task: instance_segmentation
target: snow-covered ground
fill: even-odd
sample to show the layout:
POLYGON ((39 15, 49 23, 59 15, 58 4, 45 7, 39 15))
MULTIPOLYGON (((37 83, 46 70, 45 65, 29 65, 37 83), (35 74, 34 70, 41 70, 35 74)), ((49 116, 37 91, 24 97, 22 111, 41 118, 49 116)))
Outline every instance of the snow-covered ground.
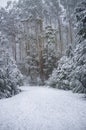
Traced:
POLYGON ((49 88, 37 87, 23 87, 23 90, 25 90, 21 93, 20 94, 8 99, 4 99, 0 100, 0 130, 86 130, 86 100, 84 97, 84 95, 78 94, 73 94, 72 92, 68 91, 66 93, 66 91, 49 88))

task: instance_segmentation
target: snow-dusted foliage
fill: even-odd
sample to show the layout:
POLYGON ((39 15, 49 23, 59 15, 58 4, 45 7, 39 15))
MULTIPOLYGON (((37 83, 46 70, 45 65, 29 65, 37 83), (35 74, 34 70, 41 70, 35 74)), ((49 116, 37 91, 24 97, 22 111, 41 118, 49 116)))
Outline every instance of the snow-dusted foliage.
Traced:
POLYGON ((85 30, 86 26, 86 1, 82 1, 77 7, 76 10, 75 15, 77 19, 77 23, 76 21, 77 28, 76 28, 78 36, 76 37, 79 37, 79 41, 77 41, 77 43, 76 47, 72 49, 72 48, 70 45, 69 47, 67 51, 66 50, 66 55, 61 58, 58 64, 58 65, 57 69, 55 69, 47 82, 48 85, 58 88, 63 89, 73 90, 73 92, 77 92, 82 93, 80 92, 86 93, 86 28, 85 30))
MULTIPOLYGON (((18 0, 20 1, 12 2, 8 2, 6 7, 4 8, 0 8, 0 29, 3 33, 3 34, 7 36, 8 41, 4 41, 7 42, 9 41, 9 45, 11 48, 11 53, 17 64, 22 73, 26 76, 30 84, 44 84, 45 80, 47 80, 48 79, 50 74, 52 73, 53 69, 57 67, 57 63, 60 58, 60 57, 64 56, 60 61, 59 66, 60 71, 62 71, 66 69, 69 74, 69 72, 70 66, 72 61, 71 60, 72 55, 73 57, 72 51, 70 55, 70 47, 67 52, 68 57, 65 56, 64 55, 70 43, 72 47, 75 45, 74 39, 75 40, 74 32, 73 28, 74 26, 73 24, 72 13, 76 5, 80 0, 50 0, 18 0), (67 60, 66 64, 64 65, 63 65, 65 60, 67 60), (65 67, 68 66, 69 68, 65 67)), ((80 29, 79 30, 78 34, 82 34, 83 31, 86 32, 85 25, 86 18, 85 17, 85 2, 81 5, 77 7, 75 12, 77 20, 76 21, 77 29, 80 29), (79 9, 82 8, 82 10, 79 9)), ((19 72, 17 72, 16 67, 14 61, 10 61, 13 62, 8 69, 11 75, 11 78, 9 74, 9 76, 11 80, 15 77, 15 82, 17 82, 18 78, 14 73, 16 73, 16 71, 19 76, 19 72), (12 69, 13 67, 13 71, 11 71, 12 69)), ((85 37, 85 33, 83 33, 82 37, 85 37)), ((10 53, 8 56, 10 57, 10 53)), ((66 81, 63 82, 67 83, 66 81)), ((61 80, 64 78, 60 79, 61 80)))
POLYGON ((82 0, 82 2, 78 4, 78 5, 75 10, 76 21, 77 25, 76 23, 77 30, 77 34, 79 35, 79 42, 84 41, 82 40, 86 39, 86 1, 84 0, 82 0))
POLYGON ((21 73, 17 67, 17 66, 14 60, 12 58, 11 60, 9 56, 9 58, 10 62, 8 64, 6 69, 8 74, 8 78, 17 86, 17 85, 21 86, 22 84, 22 79, 23 77, 21 73))
POLYGON ((71 84, 70 85, 72 89, 73 87, 73 91, 76 92, 86 92, 86 40, 81 43, 82 44, 77 45, 75 50, 74 51, 74 55, 73 59, 74 65, 73 64, 74 68, 74 69, 71 74, 71 84))
POLYGON ((22 76, 16 65, 16 64, 12 57, 11 50, 10 45, 9 47, 9 42, 5 35, 4 36, 1 32, 0 34, 0 98, 9 97, 18 93, 19 93, 20 90, 19 89, 17 86, 20 85, 18 86, 22 85, 22 76))
POLYGON ((86 93, 86 41, 85 41, 80 44, 76 46, 76 48, 73 53, 72 57, 69 56, 69 58, 67 55, 61 58, 58 64, 58 68, 54 70, 52 74, 47 82, 47 84, 53 87, 59 88, 60 89, 73 90, 73 92, 82 92, 86 93))
POLYGON ((49 76, 52 72, 55 67, 56 69, 58 58, 59 60, 59 53, 57 48, 56 35, 56 30, 51 27, 52 26, 47 26, 45 29, 45 39, 43 53, 43 63, 44 69, 45 79, 49 78, 49 76))
POLYGON ((70 89, 69 83, 70 84, 69 80, 70 74, 73 69, 73 64, 71 59, 71 55, 70 57, 67 50, 67 55, 69 56, 64 56, 59 60, 58 64, 58 68, 54 70, 52 74, 47 82, 48 85, 59 88, 60 89, 70 89))

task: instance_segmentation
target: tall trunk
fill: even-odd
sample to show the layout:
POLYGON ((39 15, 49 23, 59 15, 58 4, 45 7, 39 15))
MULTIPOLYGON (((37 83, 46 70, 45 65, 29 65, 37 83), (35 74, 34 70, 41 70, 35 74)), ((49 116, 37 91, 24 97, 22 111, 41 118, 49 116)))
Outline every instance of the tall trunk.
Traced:
POLYGON ((43 58, 42 45, 42 38, 43 37, 39 36, 39 60, 40 72, 40 78, 43 84, 44 81, 44 77, 43 66, 43 58))
POLYGON ((69 40, 69 30, 67 25, 66 30, 66 45, 68 48, 69 40))
POLYGON ((36 46, 37 56, 39 56, 39 47, 38 42, 39 44, 38 37, 38 25, 36 21, 35 23, 35 32, 36 42, 36 46))
POLYGON ((66 6, 67 14, 67 19, 70 19, 68 20, 69 24, 69 32, 70 42, 72 45, 73 40, 72 31, 72 26, 71 19, 70 15, 71 17, 70 9, 67 3, 68 3, 68 0, 66 0, 66 2, 67 8, 66 6))
POLYGON ((52 20, 50 15, 50 26, 52 26, 52 20))
POLYGON ((62 57, 63 49, 63 45, 62 36, 61 23, 59 16, 58 17, 58 24, 59 34, 60 46, 61 55, 62 57))
POLYGON ((16 62, 16 44, 15 39, 15 35, 13 35, 12 38, 13 45, 12 46, 13 56, 16 62))
POLYGON ((40 30, 39 31, 40 33, 38 37, 39 41, 39 59, 40 73, 40 78, 43 84, 44 81, 44 77, 43 66, 43 34, 42 36, 43 30, 43 23, 41 18, 39 21, 40 30))
POLYGON ((20 62, 22 58, 21 57, 21 52, 22 54, 21 47, 21 43, 19 43, 19 50, 20 54, 19 52, 20 58, 20 62))
POLYGON ((69 20, 69 25, 70 37, 70 42, 72 45, 73 40, 72 35, 72 29, 71 18, 69 20))
POLYGON ((57 39, 58 32, 56 30, 55 37, 55 46, 56 52, 58 49, 58 37, 57 39))

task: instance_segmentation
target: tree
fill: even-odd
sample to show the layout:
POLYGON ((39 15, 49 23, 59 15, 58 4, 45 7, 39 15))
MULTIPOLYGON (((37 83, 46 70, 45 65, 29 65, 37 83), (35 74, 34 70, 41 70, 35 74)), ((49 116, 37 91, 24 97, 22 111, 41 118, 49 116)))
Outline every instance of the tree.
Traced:
POLYGON ((79 3, 75 10, 75 14, 77 23, 76 25, 77 29, 77 33, 79 37, 79 40, 80 42, 84 40, 85 38, 86 40, 86 1, 84 0, 80 3, 79 3))
POLYGON ((5 35, 0 32, 0 98, 9 97, 16 94, 20 92, 19 87, 18 89, 18 84, 19 86, 22 85, 22 75, 18 69, 16 65, 16 63, 12 56, 12 52, 11 50, 12 48, 10 46, 9 41, 6 36, 7 35, 5 35))

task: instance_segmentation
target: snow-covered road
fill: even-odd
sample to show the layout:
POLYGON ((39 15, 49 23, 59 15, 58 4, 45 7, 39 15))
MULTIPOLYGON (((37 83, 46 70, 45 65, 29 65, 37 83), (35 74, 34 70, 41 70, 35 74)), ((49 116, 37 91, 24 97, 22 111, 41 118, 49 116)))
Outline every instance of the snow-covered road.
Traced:
POLYGON ((36 87, 23 87, 23 92, 11 98, 7 99, 0 100, 0 130, 86 130, 86 100, 83 95, 74 94, 71 92, 70 91, 68 92, 61 90, 54 89, 50 88, 36 87))

